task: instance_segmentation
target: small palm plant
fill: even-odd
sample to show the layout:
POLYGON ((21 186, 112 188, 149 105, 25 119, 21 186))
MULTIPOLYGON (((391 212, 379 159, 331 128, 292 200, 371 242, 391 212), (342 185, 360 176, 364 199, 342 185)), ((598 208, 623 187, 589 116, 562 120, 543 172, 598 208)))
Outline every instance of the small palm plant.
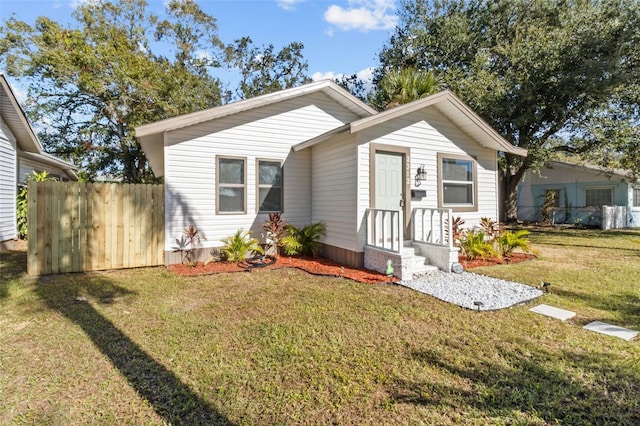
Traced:
POLYGON ((287 227, 287 235, 282 238, 282 245, 284 250, 287 255, 310 255, 314 257, 318 257, 322 250, 321 238, 326 235, 326 226, 322 221, 299 228, 297 228, 293 225, 289 224, 287 227))
POLYGON ((264 249, 260 245, 258 240, 250 237, 250 231, 237 230, 236 233, 222 240, 224 246, 220 249, 228 261, 242 261, 246 259, 248 255, 254 252, 262 254, 264 249))
POLYGON ((490 257, 498 256, 491 242, 487 240, 486 235, 483 231, 470 231, 466 233, 461 241, 461 248, 463 252, 469 260, 473 260, 479 257, 483 259, 490 257))
POLYGON ((535 251, 531 249, 529 240, 528 239, 529 231, 525 230, 520 230, 515 232, 507 231, 503 232, 498 238, 497 240, 500 253, 503 257, 509 257, 515 249, 519 249, 526 253, 535 252, 535 251))

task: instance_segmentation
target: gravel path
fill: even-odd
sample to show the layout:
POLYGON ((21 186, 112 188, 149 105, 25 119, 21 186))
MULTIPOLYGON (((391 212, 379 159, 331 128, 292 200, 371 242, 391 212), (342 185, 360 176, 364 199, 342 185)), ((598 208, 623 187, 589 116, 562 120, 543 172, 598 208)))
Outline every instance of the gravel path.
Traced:
POLYGON ((536 288, 526 285, 467 272, 459 274, 440 271, 434 271, 413 279, 400 281, 399 284, 432 296, 444 301, 469 309, 478 310, 478 306, 473 302, 481 302, 480 310, 484 311, 508 308, 531 300, 541 296, 543 292, 536 288))

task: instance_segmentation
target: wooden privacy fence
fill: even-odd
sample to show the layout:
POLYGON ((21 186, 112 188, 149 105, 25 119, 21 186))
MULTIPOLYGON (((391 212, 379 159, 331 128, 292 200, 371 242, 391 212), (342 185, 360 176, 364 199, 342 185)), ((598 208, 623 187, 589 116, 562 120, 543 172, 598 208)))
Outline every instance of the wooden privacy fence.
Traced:
POLYGON ((164 265, 164 185, 158 185, 57 182, 30 182, 28 192, 28 258, 27 271, 29 275, 38 275, 160 265, 164 265))

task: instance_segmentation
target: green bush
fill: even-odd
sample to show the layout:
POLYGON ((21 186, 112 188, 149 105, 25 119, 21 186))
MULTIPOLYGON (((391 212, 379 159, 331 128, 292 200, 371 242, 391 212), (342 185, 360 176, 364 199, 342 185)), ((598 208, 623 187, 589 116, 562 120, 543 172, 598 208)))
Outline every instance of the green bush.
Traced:
POLYGON ((301 228, 297 228, 293 225, 289 224, 287 227, 287 234, 282 239, 282 244, 285 254, 290 255, 302 255, 306 256, 310 255, 314 257, 319 256, 322 250, 322 245, 319 240, 326 235, 326 225, 322 222, 318 222, 301 228))
POLYGON ((472 260, 479 257, 483 259, 490 257, 497 257, 498 255, 493 246, 492 242, 487 240, 485 232, 481 231, 469 231, 464 234, 461 240, 460 246, 467 259, 472 260))
POLYGON ((34 172, 27 175, 25 181, 19 185, 19 191, 17 195, 16 204, 17 227, 20 238, 25 239, 28 237, 28 182, 36 182, 55 181, 55 179, 49 175, 49 173, 45 171, 39 172, 34 172))
POLYGON ((242 261, 246 259, 248 254, 252 254, 254 252, 262 254, 263 250, 259 243, 259 241, 250 237, 250 231, 237 230, 236 233, 222 240, 224 244, 221 250, 228 261, 242 261))
POLYGON ((499 249, 500 253, 503 257, 507 257, 511 255, 514 249, 520 249, 526 253, 532 252, 528 238, 529 231, 525 230, 520 230, 515 232, 507 231, 503 232, 497 239, 499 249))

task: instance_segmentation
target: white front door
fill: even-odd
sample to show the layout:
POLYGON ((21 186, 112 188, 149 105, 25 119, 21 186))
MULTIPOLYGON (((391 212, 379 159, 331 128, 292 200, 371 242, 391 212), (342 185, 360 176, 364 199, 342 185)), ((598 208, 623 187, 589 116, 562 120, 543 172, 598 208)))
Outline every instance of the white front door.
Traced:
POLYGON ((404 211, 403 176, 403 154, 380 152, 376 152, 375 157, 376 164, 375 171, 375 208, 381 209, 398 210, 404 211))
MULTIPOLYGON (((376 209, 394 210, 398 211, 403 224, 406 224, 405 216, 404 199, 403 154, 387 152, 375 152, 375 196, 374 200, 376 209)), ((387 248, 397 248, 401 237, 391 223, 397 223, 393 220, 394 214, 377 214, 375 223, 377 243, 387 248)), ((406 230, 402 229, 399 234, 404 234, 406 230)))

